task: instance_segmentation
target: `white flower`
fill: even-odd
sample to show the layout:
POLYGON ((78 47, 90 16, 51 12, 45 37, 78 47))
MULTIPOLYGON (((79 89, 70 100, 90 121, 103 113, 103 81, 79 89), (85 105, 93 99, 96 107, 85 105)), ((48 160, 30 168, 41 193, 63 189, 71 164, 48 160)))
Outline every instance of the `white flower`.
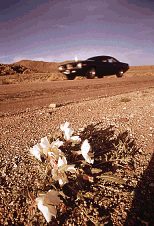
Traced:
POLYGON ((48 156, 50 163, 52 167, 56 167, 58 163, 59 156, 63 156, 64 154, 60 149, 55 146, 56 147, 54 147, 48 152, 48 156))
POLYGON ((67 176, 66 173, 68 171, 72 173, 76 172, 76 169, 73 167, 76 165, 67 165, 67 162, 66 157, 62 156, 64 157, 59 157, 58 162, 58 163, 57 167, 53 168, 52 171, 52 177, 54 180, 58 180, 60 185, 62 186, 63 185, 68 182, 67 176))
POLYGON ((81 138, 78 136, 71 136, 70 140, 75 143, 80 143, 81 142, 81 138))
POLYGON ((47 137, 43 137, 42 139, 41 137, 41 141, 40 144, 43 149, 48 148, 50 148, 50 144, 47 137))
POLYGON ((34 157, 40 161, 42 161, 41 158, 41 150, 39 145, 37 144, 32 147, 34 148, 30 148, 30 152, 34 157))
POLYGON ((65 122, 65 123, 60 125, 60 128, 64 134, 64 138, 66 141, 70 140, 71 137, 74 131, 73 129, 69 127, 70 123, 69 122, 65 122))
POLYGON ((58 138, 57 140, 52 142, 51 144, 51 148, 57 147, 57 148, 61 147, 64 143, 64 142, 59 140, 58 138))
POLYGON ((50 142, 49 142, 47 137, 43 137, 42 139, 41 137, 41 141, 40 144, 39 144, 42 149, 42 151, 47 157, 48 151, 49 151, 51 146, 50 142))
POLYGON ((92 163, 94 163, 94 159, 90 158, 95 156, 93 154, 91 151, 91 147, 87 139, 82 143, 81 148, 81 153, 84 158, 86 161, 86 162, 94 164, 92 163))
POLYGON ((48 223, 51 221, 52 216, 56 217, 57 212, 56 207, 56 206, 60 204, 60 199, 58 195, 59 193, 57 191, 53 190, 49 190, 46 194, 42 194, 38 197, 36 198, 36 202, 39 210, 41 211, 45 218, 48 223))
POLYGON ((50 144, 47 137, 43 137, 45 138, 41 138, 41 142, 33 146, 33 148, 30 148, 30 153, 36 157, 34 158, 36 158, 41 161, 42 161, 41 159, 41 155, 44 154, 47 156, 48 152, 50 149, 50 144))
POLYGON ((53 141, 50 145, 50 143, 47 137, 43 137, 42 139, 41 137, 41 142, 33 146, 33 148, 30 148, 30 153, 36 157, 37 159, 41 161, 41 155, 43 155, 43 154, 47 157, 49 157, 49 159, 52 163, 53 160, 54 164, 52 165, 55 165, 55 161, 58 161, 59 156, 60 156, 64 155, 60 149, 58 148, 63 145, 63 142, 58 139, 55 141, 53 141))
POLYGON ((65 123, 60 125, 60 128, 64 135, 64 139, 67 141, 71 141, 75 143, 77 143, 81 142, 81 138, 78 136, 72 136, 74 132, 74 131, 70 126, 69 128, 70 124, 69 122, 65 122, 65 123))
POLYGON ((65 156, 61 157, 63 158, 59 157, 58 162, 58 167, 60 170, 69 171, 72 173, 73 173, 77 170, 73 167, 75 167, 75 165, 67 165, 67 161, 65 156))

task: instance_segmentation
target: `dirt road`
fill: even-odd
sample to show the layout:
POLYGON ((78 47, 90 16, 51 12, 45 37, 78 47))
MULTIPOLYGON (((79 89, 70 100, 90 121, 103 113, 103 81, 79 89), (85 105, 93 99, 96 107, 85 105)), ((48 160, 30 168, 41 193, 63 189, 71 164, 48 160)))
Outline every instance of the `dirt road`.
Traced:
POLYGON ((125 76, 122 78, 118 79, 115 77, 106 77, 102 79, 98 79, 88 80, 88 79, 69 81, 68 80, 62 81, 58 81, 34 83, 27 83, 4 85, 0 85, 0 110, 1 114, 8 113, 14 113, 24 111, 28 108, 34 108, 47 106, 52 103, 55 103, 59 105, 66 105, 67 103, 78 102, 83 100, 100 98, 108 96, 113 96, 119 94, 126 93, 139 90, 142 90, 146 88, 154 87, 154 76, 150 76, 125 76))

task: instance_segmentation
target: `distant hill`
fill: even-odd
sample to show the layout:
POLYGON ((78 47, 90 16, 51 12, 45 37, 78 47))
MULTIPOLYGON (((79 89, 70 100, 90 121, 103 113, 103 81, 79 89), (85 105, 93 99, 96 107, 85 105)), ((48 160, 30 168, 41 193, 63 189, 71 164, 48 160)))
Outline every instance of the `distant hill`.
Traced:
POLYGON ((62 63, 52 62, 36 61, 32 60, 23 60, 10 64, 0 64, 0 74, 1 76, 6 75, 26 74, 39 73, 58 73, 58 66, 61 64, 67 63, 71 61, 60 62, 62 63))
POLYGON ((17 65, 21 65, 32 70, 33 71, 41 73, 47 72, 46 73, 50 72, 54 72, 57 71, 58 67, 58 65, 61 63, 51 62, 38 61, 28 60, 21 60, 21 61, 14 63, 17 65))
POLYGON ((31 69, 30 69, 23 65, 17 64, 0 64, 0 74, 1 76, 5 75, 9 75, 18 74, 30 73, 32 72, 31 69))

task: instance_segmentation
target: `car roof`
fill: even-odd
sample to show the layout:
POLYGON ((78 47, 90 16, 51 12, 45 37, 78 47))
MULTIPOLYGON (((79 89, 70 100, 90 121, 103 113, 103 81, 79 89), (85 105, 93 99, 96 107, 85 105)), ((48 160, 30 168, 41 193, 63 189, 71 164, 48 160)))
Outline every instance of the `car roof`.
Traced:
POLYGON ((104 59, 105 60, 111 58, 116 59, 114 57, 108 56, 97 56, 89 58, 86 60, 97 60, 104 59))

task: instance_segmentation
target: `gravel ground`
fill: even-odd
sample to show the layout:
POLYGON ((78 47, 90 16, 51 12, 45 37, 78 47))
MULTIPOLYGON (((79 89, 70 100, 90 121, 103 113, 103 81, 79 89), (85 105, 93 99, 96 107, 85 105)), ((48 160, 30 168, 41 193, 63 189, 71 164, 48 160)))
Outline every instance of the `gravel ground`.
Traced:
MULTIPOLYGON (((117 226, 124 225, 154 225, 154 165, 153 167, 154 160, 152 156, 153 152, 154 112, 154 88, 141 91, 88 101, 53 108, 26 109, 25 112, 12 115, 8 113, 1 116, 0 121, 1 135, 0 170, 0 181, 1 185, 0 190, 1 195, 0 202, 0 225, 109 225, 113 225, 117 226), (89 200, 87 197, 83 200, 74 200, 66 206, 69 214, 58 212, 57 219, 53 220, 52 223, 47 224, 40 211, 30 211, 32 203, 31 196, 37 197, 38 192, 50 190, 51 185, 45 182, 44 165, 42 165, 30 155, 29 148, 41 140, 39 139, 47 135, 49 137, 59 135, 59 125, 65 121, 69 121, 76 132, 79 128, 85 128, 84 132, 82 136, 89 139, 93 148, 111 150, 115 144, 120 151, 120 142, 122 142, 122 146, 128 149, 128 153, 133 161, 133 167, 126 167, 118 165, 114 168, 111 164, 101 170, 108 175, 114 175, 127 180, 127 184, 123 185, 113 181, 109 183, 101 179, 97 182, 90 184, 89 191, 83 186, 82 196, 96 194, 96 198, 95 203, 92 199, 92 205, 88 204, 89 200), (102 198, 102 204, 98 203, 102 198), (96 209, 96 215, 92 212, 96 209), (97 224, 93 219, 97 220, 97 224)), ((98 151, 94 150, 96 155, 98 151)))

